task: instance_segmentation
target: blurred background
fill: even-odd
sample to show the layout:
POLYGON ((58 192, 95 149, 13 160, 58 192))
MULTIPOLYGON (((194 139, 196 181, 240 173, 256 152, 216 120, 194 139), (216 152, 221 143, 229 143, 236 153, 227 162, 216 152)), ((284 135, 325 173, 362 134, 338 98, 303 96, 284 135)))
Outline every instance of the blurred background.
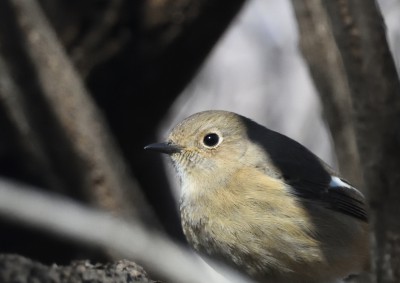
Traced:
MULTIPOLYGON (((333 167, 339 170, 330 132, 326 123, 319 96, 298 46, 299 34, 292 3, 287 0, 275 1, 271 0, 225 1, 154 0, 132 1, 118 0, 106 1, 50 0, 28 1, 7 0, 0 3, 0 177, 34 185, 44 192, 54 192, 80 202, 144 224, 152 229, 163 231, 176 241, 184 244, 178 213, 179 188, 168 160, 154 153, 144 152, 143 147, 147 144, 163 140, 171 128, 182 119, 196 112, 209 109, 220 109, 232 111, 248 117, 263 125, 287 135, 303 144, 333 167)), ((48 263, 64 264, 78 258, 87 258, 97 261, 110 260, 110 254, 12 222, 3 215, 0 219, 0 253, 17 253, 48 263)), ((378 0, 378 4, 384 18, 389 43, 398 71, 400 62, 400 0, 378 0)))

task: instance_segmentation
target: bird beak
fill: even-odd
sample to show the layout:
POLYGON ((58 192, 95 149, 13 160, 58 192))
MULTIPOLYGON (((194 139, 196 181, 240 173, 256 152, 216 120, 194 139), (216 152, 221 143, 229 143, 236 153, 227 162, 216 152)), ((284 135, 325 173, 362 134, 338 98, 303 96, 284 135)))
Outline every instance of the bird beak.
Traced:
POLYGON ((151 150, 163 153, 169 154, 178 153, 180 152, 182 148, 180 146, 170 142, 163 142, 161 143, 155 143, 148 145, 143 148, 146 150, 151 150))

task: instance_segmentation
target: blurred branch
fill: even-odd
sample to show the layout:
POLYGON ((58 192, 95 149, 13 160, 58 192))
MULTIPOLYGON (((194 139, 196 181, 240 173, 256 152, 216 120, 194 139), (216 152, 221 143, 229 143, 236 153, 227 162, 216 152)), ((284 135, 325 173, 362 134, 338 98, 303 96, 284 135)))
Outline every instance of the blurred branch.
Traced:
MULTIPOLYGON (((372 227, 374 236, 373 257, 374 279, 378 282, 400 282, 400 225, 396 216, 400 214, 400 170, 400 83, 385 35, 384 22, 374 0, 342 0, 338 1, 310 0, 303 5, 297 1, 293 1, 299 21, 300 29, 302 36, 311 37, 315 45, 323 50, 313 50, 318 57, 321 53, 325 53, 322 58, 330 56, 336 61, 338 74, 342 72, 339 77, 333 76, 327 79, 332 79, 332 88, 336 87, 337 80, 340 80, 337 86, 339 91, 345 86, 343 90, 350 95, 352 102, 352 110, 353 122, 358 150, 364 175, 364 179, 372 212, 372 227), (336 48, 338 48, 341 57, 337 56, 336 48), (309 24, 310 17, 314 27, 309 24), (306 24, 311 32, 305 30, 306 24), (340 71, 343 65, 344 71, 340 71)), ((337 118, 348 115, 350 109, 346 106, 338 108, 337 118)), ((302 52, 310 54, 305 57, 314 65, 310 50, 302 52)), ((314 79, 322 79, 316 75, 314 79)), ((329 63, 326 68, 331 69, 329 63)))
POLYGON ((350 91, 340 54, 335 42, 327 16, 323 8, 320 0, 314 0, 300 1, 292 0, 293 5, 297 20, 300 34, 300 47, 316 86, 324 109, 324 114, 331 131, 337 157, 341 174, 353 184, 357 187, 363 190, 363 179, 352 118, 352 104, 350 96, 350 91))
POLYGON ((106 2, 106 7, 104 7, 99 17, 99 21, 92 25, 85 35, 74 47, 71 51, 71 58, 79 72, 84 77, 88 74, 93 67, 105 60, 118 53, 127 42, 128 41, 126 33, 121 32, 115 37, 110 36, 111 31, 117 24, 120 16, 123 2, 122 0, 112 0, 106 2))
MULTIPOLYGON (((90 246, 100 247, 116 253, 122 257, 136 260, 153 271, 168 278, 169 282, 216 282, 201 266, 200 260, 187 250, 182 248, 166 238, 152 232, 138 223, 129 223, 121 219, 116 218, 104 212, 90 209, 64 198, 39 192, 36 188, 30 187, 0 179, 0 217, 5 219, 38 229, 90 246)), ((224 283, 232 282, 221 278, 217 282, 224 283)))
POLYGON ((396 216, 400 214, 400 103, 400 85, 394 62, 389 49, 385 35, 385 24, 375 1, 371 0, 342 1, 322 1, 332 24, 335 39, 342 56, 351 91, 351 96, 354 103, 354 116, 357 141, 369 195, 369 199, 373 213, 373 227, 376 240, 376 246, 374 250, 374 265, 377 282, 400 282, 400 224, 396 216))
POLYGON ((34 131, 31 120, 26 110, 27 105, 24 105, 25 100, 23 94, 14 79, 5 61, 0 54, 0 104, 14 127, 15 133, 18 137, 16 140, 20 143, 19 147, 26 152, 26 155, 32 157, 31 159, 26 158, 24 165, 30 164, 32 158, 36 164, 36 168, 39 167, 46 177, 49 185, 59 191, 63 189, 63 184, 52 167, 50 158, 46 152, 46 148, 34 131))
MULTIPOLYGON (((40 147, 46 154, 58 176, 64 183, 64 188, 73 188, 75 193, 80 195, 97 205, 111 211, 144 217, 154 223, 156 222, 137 185, 129 175, 127 168, 110 135, 104 119, 86 90, 81 80, 74 69, 37 3, 33 0, 3 0, 0 8, 2 17, 8 22, 8 26, 0 29, 0 36, 3 44, 1 50, 15 76, 22 73, 25 81, 19 84, 24 92, 13 105, 5 103, 5 107, 9 107, 9 114, 13 111, 18 111, 18 115, 11 114, 9 118, 17 124, 22 122, 15 118, 19 115, 24 117, 24 121, 29 123, 30 133, 35 136, 35 143, 42 143, 40 147), (132 196, 133 205, 127 201, 126 196, 132 196)), ((24 126, 20 125, 16 127, 21 130, 24 126)))

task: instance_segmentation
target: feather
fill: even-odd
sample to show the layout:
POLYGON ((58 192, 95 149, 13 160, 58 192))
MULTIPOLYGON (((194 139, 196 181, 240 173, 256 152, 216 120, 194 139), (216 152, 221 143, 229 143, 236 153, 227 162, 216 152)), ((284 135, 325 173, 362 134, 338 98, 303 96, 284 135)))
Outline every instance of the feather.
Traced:
POLYGON ((368 218, 364 199, 363 195, 346 181, 337 176, 332 175, 327 171, 328 166, 304 146, 284 135, 266 128, 248 119, 243 117, 243 121, 246 125, 248 138, 253 142, 264 148, 268 154, 271 162, 280 172, 282 177, 292 188, 294 194, 303 199, 311 199, 319 203, 326 208, 334 210, 367 222, 368 218))

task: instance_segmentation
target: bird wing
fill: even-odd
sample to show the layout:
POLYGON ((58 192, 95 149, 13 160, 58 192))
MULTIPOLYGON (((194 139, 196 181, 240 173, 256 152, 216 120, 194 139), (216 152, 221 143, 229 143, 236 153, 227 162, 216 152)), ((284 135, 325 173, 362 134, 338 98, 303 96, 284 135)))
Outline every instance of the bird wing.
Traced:
MULTIPOLYGON (((368 217, 366 209, 366 205, 363 197, 361 193, 351 186, 344 186, 332 185, 332 180, 329 184, 323 183, 318 183, 305 179, 288 178, 284 180, 294 189, 294 194, 302 198, 309 199, 319 202, 327 208, 352 216, 364 221, 368 221, 368 217)), ((330 178, 338 178, 337 176, 333 176, 330 178)))
POLYGON ((244 122, 247 124, 248 136, 252 141, 263 147, 268 154, 272 162, 281 173, 284 180, 288 184, 293 188, 293 193, 301 198, 307 199, 311 199, 330 209, 346 214, 364 221, 368 221, 366 207, 363 195, 346 181, 332 174, 326 169, 328 166, 310 151, 299 143, 277 132, 265 128, 250 120, 244 122))

